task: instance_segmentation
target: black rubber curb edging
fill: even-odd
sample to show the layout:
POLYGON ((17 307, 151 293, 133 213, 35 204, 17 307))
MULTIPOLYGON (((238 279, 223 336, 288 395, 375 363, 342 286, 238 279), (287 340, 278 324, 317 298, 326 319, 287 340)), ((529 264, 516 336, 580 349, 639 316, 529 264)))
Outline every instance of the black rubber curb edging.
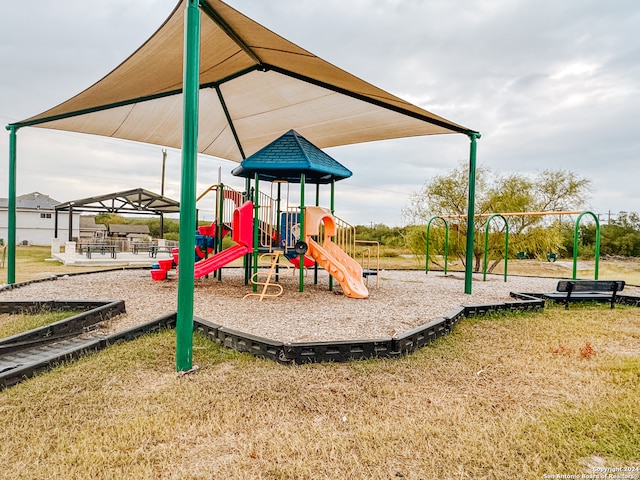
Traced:
POLYGON ((401 334, 388 338, 316 342, 298 342, 286 343, 233 330, 199 318, 194 318, 194 330, 202 333, 214 342, 243 353, 250 353, 255 356, 272 360, 284 364, 295 364, 329 362, 343 362, 374 358, 394 358, 409 354, 435 340, 451 332, 455 326, 464 318, 485 315, 492 313, 542 310, 545 304, 544 300, 525 295, 523 299, 519 301, 472 305, 458 307, 447 314, 401 334))
MULTIPOLYGON (((30 349, 37 349, 47 345, 51 345, 85 333, 99 323, 110 319, 125 312, 125 306, 124 301, 120 300, 113 301, 109 300, 100 301, 72 300, 61 301, 49 300, 37 301, 0 301, 0 313, 12 313, 24 311, 31 311, 44 308, 52 311, 86 309, 86 311, 63 320, 25 332, 8 337, 0 339, 0 355, 5 355, 30 349)), ((78 342, 72 347, 59 349, 52 351, 51 355, 46 355, 38 361, 28 363, 0 372, 0 390, 13 385, 42 371, 62 362, 75 359, 84 354, 102 348, 101 343, 104 339, 88 339, 83 342, 78 342)))
MULTIPOLYGON (((390 338, 348 340, 329 342, 298 342, 286 343, 242 332, 218 325, 202 318, 194 317, 194 331, 198 331, 213 341, 236 351, 275 361, 282 364, 296 364, 326 362, 345 362, 354 360, 376 358, 396 358, 413 352, 450 332, 463 318, 480 316, 498 312, 520 312, 542 310, 546 301, 538 294, 510 292, 515 301, 461 306, 440 317, 433 319, 422 325, 390 338)), ((40 365, 27 366, 0 374, 0 390, 59 363, 75 359, 87 353, 97 351, 119 342, 132 340, 147 333, 175 327, 177 314, 173 312, 146 323, 101 339, 97 339, 65 352, 60 356, 49 359, 40 365), (11 379, 7 383, 6 376, 11 379)), ((640 306, 640 298, 620 294, 616 303, 636 306, 640 306)), ((41 281, 54 280, 58 277, 53 277, 0 287, 0 289, 13 288, 41 281)), ((98 273, 106 270, 95 272, 79 272, 78 274, 98 273)), ((26 304, 31 302, 14 302, 26 304)), ((92 311, 84 313, 88 316, 92 311)))

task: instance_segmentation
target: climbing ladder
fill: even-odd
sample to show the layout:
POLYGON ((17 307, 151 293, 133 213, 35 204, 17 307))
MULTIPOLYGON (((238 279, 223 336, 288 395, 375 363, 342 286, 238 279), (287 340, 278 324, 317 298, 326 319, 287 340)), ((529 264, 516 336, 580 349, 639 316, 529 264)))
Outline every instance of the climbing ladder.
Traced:
MULTIPOLYGON (((263 287, 261 293, 250 293, 244 296, 243 299, 252 296, 259 296, 260 302, 266 297, 279 297, 283 292, 283 288, 280 284, 272 282, 272 278, 277 275, 276 269, 279 265, 279 261, 284 252, 281 250, 274 250, 274 251, 260 255, 259 265, 269 265, 269 271, 259 271, 253 274, 250 281, 255 285, 262 285, 263 287), (277 293, 267 293, 268 287, 277 287, 277 293), (266 275, 264 281, 259 281, 259 275, 266 275), (269 258, 271 260, 264 261, 269 258)), ((283 266, 289 269, 289 265, 285 264, 283 266)))

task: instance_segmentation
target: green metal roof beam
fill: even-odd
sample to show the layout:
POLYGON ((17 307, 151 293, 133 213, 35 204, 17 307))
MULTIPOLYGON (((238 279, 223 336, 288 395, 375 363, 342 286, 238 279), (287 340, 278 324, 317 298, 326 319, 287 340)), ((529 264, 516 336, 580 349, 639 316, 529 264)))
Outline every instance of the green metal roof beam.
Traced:
POLYGON ((226 23, 223 18, 219 16, 215 9, 206 2, 200 1, 200 9, 215 23, 251 58, 255 63, 260 65, 263 63, 258 56, 253 51, 240 37, 231 26, 226 23))
POLYGON ((221 106, 222 107, 229 126, 233 135, 238 148, 242 158, 245 159, 246 157, 239 137, 235 128, 235 126, 229 112, 224 98, 220 89, 220 85, 216 84, 214 87, 218 96, 221 106))

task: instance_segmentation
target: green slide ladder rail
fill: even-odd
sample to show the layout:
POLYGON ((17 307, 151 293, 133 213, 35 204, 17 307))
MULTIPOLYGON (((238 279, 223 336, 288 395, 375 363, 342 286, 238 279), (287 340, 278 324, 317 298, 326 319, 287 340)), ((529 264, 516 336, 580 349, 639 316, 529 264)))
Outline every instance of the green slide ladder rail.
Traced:
POLYGON ((594 251, 595 258, 594 279, 598 281, 599 269, 600 245, 600 224, 597 215, 590 211, 583 211, 577 218, 575 224, 574 232, 573 255, 573 267, 572 278, 574 281, 577 277, 577 268, 578 248, 579 226, 580 221, 584 215, 589 215, 594 219, 596 226, 595 253, 594 251))
POLYGON ((509 228, 508 223, 506 219, 502 214, 497 213, 490 216, 487 221, 485 229, 484 259, 483 266, 483 281, 486 281, 487 268, 488 254, 488 246, 489 230, 492 218, 499 217, 503 220, 505 227, 505 242, 504 265, 504 282, 507 282, 508 256, 508 250, 509 228))
MULTIPOLYGON (((299 242, 300 241, 306 242, 305 214, 305 185, 306 177, 304 173, 300 173, 300 214, 299 218, 300 230, 299 242)), ((299 292, 304 292, 304 253, 301 253, 299 259, 300 257, 299 268, 299 292)))
POLYGON ((426 248, 425 273, 428 274, 429 268, 429 253, 430 231, 431 225, 434 220, 438 219, 442 220, 445 226, 444 258, 444 274, 447 275, 448 257, 449 235, 449 226, 447 220, 439 216, 434 216, 428 221, 426 233, 426 248))

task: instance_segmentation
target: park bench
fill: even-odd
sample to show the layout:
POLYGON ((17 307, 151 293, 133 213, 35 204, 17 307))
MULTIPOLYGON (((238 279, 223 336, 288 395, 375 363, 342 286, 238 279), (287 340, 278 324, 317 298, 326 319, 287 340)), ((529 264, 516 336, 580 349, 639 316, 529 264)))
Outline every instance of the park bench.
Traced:
POLYGON ((557 285, 556 290, 559 294, 547 294, 546 297, 563 302, 568 309, 570 299, 587 301, 590 300, 596 301, 609 300, 612 309, 616 301, 617 293, 624 289, 625 282, 620 280, 560 280, 557 285), (559 295, 562 294, 566 293, 566 295, 559 295))
POLYGON ((172 249, 176 247, 166 246, 153 246, 149 248, 149 256, 152 258, 156 258, 158 253, 172 253, 172 249))

